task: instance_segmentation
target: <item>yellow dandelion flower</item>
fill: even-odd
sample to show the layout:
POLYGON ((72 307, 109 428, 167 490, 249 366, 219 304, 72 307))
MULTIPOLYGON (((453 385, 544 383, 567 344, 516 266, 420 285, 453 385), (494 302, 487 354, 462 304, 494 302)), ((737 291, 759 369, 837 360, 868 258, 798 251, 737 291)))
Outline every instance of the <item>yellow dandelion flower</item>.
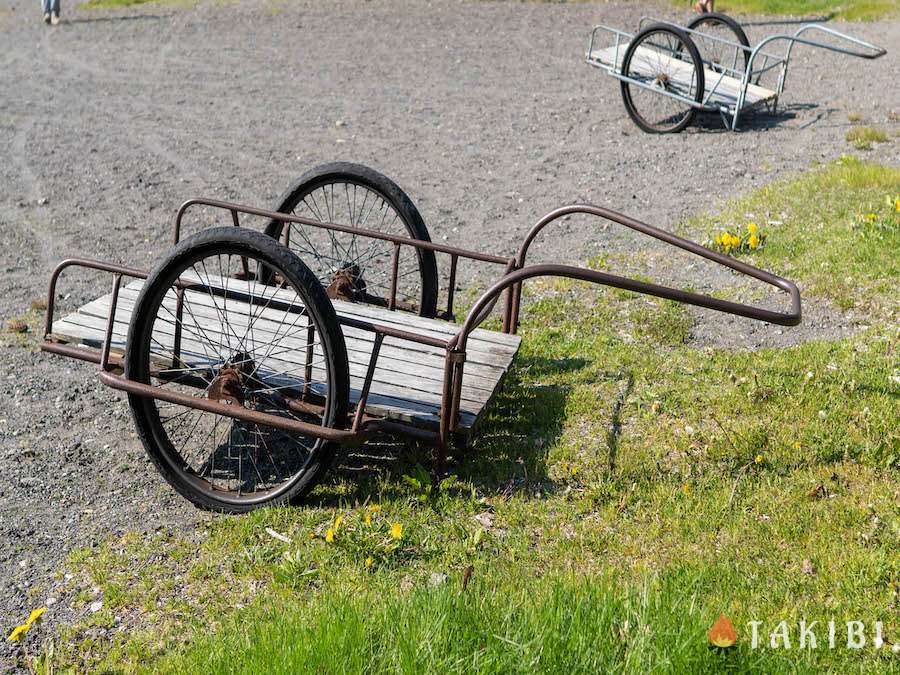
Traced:
POLYGON ((755 463, 757 464, 761 464, 764 462, 764 458, 762 454, 757 454, 755 458, 755 463))
POLYGON ((714 237, 714 242, 717 246, 722 244, 722 237, 720 233, 716 233, 714 237))
POLYGON ((42 615, 48 611, 48 607, 41 607, 32 611, 27 619, 26 623, 31 624, 42 617, 42 615))
POLYGON ((364 518, 364 522, 366 526, 371 526, 372 522, 372 518, 371 514, 367 513, 364 518))
POLYGON ((382 509, 381 505, 376 504, 369 506, 370 513, 380 513, 382 509))
POLYGON ((39 620, 44 613, 48 611, 48 607, 41 607, 32 611, 25 623, 18 626, 12 631, 8 637, 8 641, 18 641, 29 631, 33 624, 39 620))
POLYGON ((390 530, 390 536, 393 538, 398 540, 402 538, 403 534, 403 528, 402 524, 398 523, 394 523, 390 530))
POLYGON ((756 234, 758 230, 758 226, 753 222, 752 222, 747 225, 747 229, 750 234, 756 234))
POLYGON ((29 631, 31 627, 31 623, 26 623, 15 627, 8 637, 8 641, 20 641, 22 637, 29 631))
POLYGON ((578 467, 573 465, 571 468, 571 474, 574 478, 577 475, 578 471, 578 467))
POLYGON ((877 214, 873 213, 866 213, 864 217, 867 222, 873 222, 878 219, 877 218, 877 214))
POLYGON ((326 532, 325 537, 326 542, 331 543, 334 541, 334 537, 335 533, 334 529, 329 528, 326 532))
POLYGON ((692 488, 690 484, 684 484, 682 490, 683 488, 683 492, 687 495, 690 495, 692 492, 692 488))
POLYGON ((802 446, 802 443, 799 441, 795 441, 793 444, 793 449, 796 450, 800 450, 802 446))
POLYGON ((333 528, 335 531, 340 527, 344 520, 342 515, 339 515, 335 520, 334 524, 334 528, 333 528))
POLYGON ((371 568, 374 564, 374 558, 370 556, 365 561, 365 568, 367 569, 371 568))
POLYGON ((759 245, 759 239, 756 234, 751 234, 748 240, 748 243, 751 249, 756 249, 759 245))
POLYGON ((895 199, 895 211, 896 213, 900 213, 900 197, 899 197, 895 199))
POLYGON ((737 248, 740 246, 741 242, 740 238, 734 235, 731 235, 731 243, 733 247, 737 248))

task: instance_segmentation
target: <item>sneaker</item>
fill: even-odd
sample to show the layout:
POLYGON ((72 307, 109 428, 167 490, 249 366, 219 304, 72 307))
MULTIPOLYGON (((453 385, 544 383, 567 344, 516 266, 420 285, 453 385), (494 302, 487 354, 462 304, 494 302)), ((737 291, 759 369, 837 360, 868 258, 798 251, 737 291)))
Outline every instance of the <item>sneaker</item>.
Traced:
POLYGON ((51 15, 48 13, 44 13, 43 16, 43 22, 48 25, 51 21, 51 15))
POLYGON ((55 26, 59 24, 60 20, 59 15, 55 13, 52 13, 50 21, 51 25, 55 26))

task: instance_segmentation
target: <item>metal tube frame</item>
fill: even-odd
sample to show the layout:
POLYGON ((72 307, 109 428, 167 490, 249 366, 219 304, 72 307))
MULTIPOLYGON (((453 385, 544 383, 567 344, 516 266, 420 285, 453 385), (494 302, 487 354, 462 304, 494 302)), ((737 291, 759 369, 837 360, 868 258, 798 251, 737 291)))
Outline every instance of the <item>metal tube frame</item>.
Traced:
MULTIPOLYGON (((240 406, 183 394, 128 379, 110 372, 123 366, 123 358, 109 353, 118 296, 123 276, 146 279, 148 272, 109 263, 75 258, 62 261, 52 273, 49 286, 43 351, 100 364, 100 380, 106 385, 133 395, 155 398, 301 434, 348 444, 357 444, 376 434, 385 433, 413 438, 436 446, 438 470, 442 471, 453 433, 457 430, 467 342, 471 334, 492 312, 502 294, 507 293, 503 310, 503 332, 514 334, 518 329, 523 281, 537 277, 554 276, 592 282, 781 325, 797 325, 801 317, 801 302, 798 287, 792 282, 611 210, 587 204, 579 204, 558 208, 537 221, 525 237, 515 257, 506 258, 469 251, 463 249, 328 223, 321 223, 289 215, 213 200, 195 199, 182 205, 175 222, 175 239, 180 237, 181 217, 189 206, 199 204, 227 209, 237 223, 237 213, 247 213, 388 240, 394 243, 396 252, 401 245, 417 246, 451 255, 451 307, 458 257, 505 264, 505 273, 477 299, 454 337, 445 340, 349 317, 337 317, 342 324, 374 332, 375 339, 361 395, 351 419, 341 422, 342 426, 349 423, 350 429, 324 427, 244 408, 240 406), (791 310, 778 312, 571 265, 549 264, 526 265, 529 248, 537 236, 549 225, 571 214, 582 214, 606 219, 776 287, 790 295, 791 310), (382 342, 386 336, 433 346, 446 350, 438 429, 437 433, 399 422, 366 416, 365 408, 382 342), (70 267, 80 267, 108 272, 114 275, 111 305, 103 345, 99 350, 53 342, 52 330, 57 284, 62 271, 70 267)), ((194 281, 176 284, 185 290, 199 287, 194 281)), ((297 399, 288 405, 313 405, 297 399)), ((221 289, 207 289, 219 293, 240 293, 221 289)))

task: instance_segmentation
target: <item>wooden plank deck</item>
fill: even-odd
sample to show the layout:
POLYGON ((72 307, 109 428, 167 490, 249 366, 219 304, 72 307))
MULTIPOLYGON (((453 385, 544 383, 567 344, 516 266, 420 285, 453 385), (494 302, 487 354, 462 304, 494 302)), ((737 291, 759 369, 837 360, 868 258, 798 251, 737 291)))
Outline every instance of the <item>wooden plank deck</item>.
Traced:
MULTIPOLYGON (((227 327, 222 320, 224 302, 204 292, 187 292, 182 324, 182 357, 191 367, 214 363, 217 359, 208 352, 212 343, 224 351, 251 350, 278 340, 278 352, 269 355, 265 364, 274 370, 266 377, 283 387, 302 387, 306 346, 306 315, 229 299, 227 307, 227 327)), ((386 336, 380 351, 366 407, 367 413, 406 422, 422 428, 437 429, 444 373, 444 349, 386 336)), ((461 393, 459 429, 464 436, 475 427, 480 416, 496 392, 519 347, 520 337, 476 328, 469 339, 461 393)), ((53 322, 52 341, 99 349, 104 341, 111 296, 106 294, 53 322)), ((374 306, 332 300, 338 315, 446 340, 457 334, 459 325, 374 306)), ((342 324, 350 371, 351 404, 358 402, 374 343, 374 333, 342 324)), ((124 355, 129 324, 143 281, 138 279, 120 288, 111 343, 111 355, 124 355)), ((170 316, 162 311, 155 324, 151 347, 159 362, 170 360, 174 341, 175 294, 169 293, 162 304, 170 316)), ((312 383, 324 378, 321 347, 314 347, 312 383)), ((297 299, 291 291, 266 287, 266 296, 290 302, 297 299)), ((227 288, 240 292, 249 290, 249 283, 229 278, 227 288)))
MULTIPOLYGON (((679 93, 687 95, 693 75, 693 65, 689 62, 674 58, 659 51, 640 46, 632 60, 632 66, 638 74, 649 74, 655 72, 662 62, 668 72, 672 75, 679 93)), ((704 98, 714 89, 709 104, 717 106, 723 106, 733 113, 741 88, 741 80, 704 67, 705 92, 704 98)), ((629 43, 620 43, 619 46, 593 50, 588 56, 588 60, 604 67, 613 68, 616 73, 621 73, 622 64, 629 43)), ((742 111, 773 100, 777 92, 749 83, 742 111)))

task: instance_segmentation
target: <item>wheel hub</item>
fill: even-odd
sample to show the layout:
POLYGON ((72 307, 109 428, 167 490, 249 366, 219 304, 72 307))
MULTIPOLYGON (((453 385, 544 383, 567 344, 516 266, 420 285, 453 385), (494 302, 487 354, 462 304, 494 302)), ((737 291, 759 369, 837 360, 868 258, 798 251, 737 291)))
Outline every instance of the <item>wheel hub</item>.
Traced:
POLYGON ((345 261, 334 274, 330 283, 326 289, 327 296, 331 299, 338 299, 352 302, 365 297, 367 285, 363 278, 359 266, 345 261))
POLYGON ((255 370, 254 363, 248 354, 242 353, 237 353, 221 367, 207 389, 207 397, 212 400, 244 406, 250 389, 249 384, 250 376, 255 370))

